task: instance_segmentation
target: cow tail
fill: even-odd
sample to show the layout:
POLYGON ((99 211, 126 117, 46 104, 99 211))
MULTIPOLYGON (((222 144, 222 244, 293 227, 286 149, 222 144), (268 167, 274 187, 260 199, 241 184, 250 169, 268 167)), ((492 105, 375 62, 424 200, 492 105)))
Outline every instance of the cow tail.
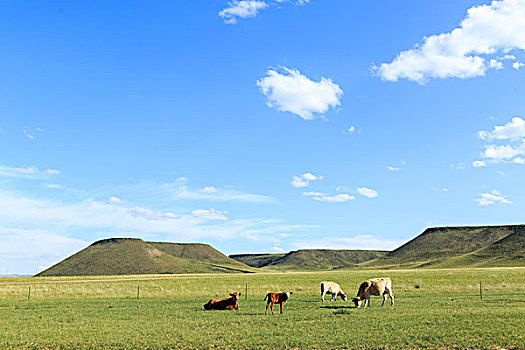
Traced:
POLYGON ((268 297, 268 293, 263 300, 266 301, 268 297))
POLYGON ((320 283, 321 294, 324 293, 324 283, 320 283))

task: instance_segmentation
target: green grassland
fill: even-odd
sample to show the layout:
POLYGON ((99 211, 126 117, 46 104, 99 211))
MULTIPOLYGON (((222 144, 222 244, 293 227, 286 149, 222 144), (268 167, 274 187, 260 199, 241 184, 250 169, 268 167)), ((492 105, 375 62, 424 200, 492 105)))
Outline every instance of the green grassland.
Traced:
MULTIPOLYGON (((337 270, 325 272, 296 272, 280 273, 180 275, 161 280, 128 281, 129 276, 117 276, 122 281, 78 283, 68 282, 69 277, 49 278, 7 279, 0 284, 0 348, 90 348, 94 349, 105 348, 225 348, 242 349, 319 348, 396 349, 401 348, 456 349, 525 349, 525 268, 490 268, 486 269, 455 269, 367 271, 361 270, 337 270), (326 279, 338 282, 347 293, 354 295, 362 279, 390 275, 397 303, 394 307, 380 307, 380 297, 374 297, 371 309, 355 309, 347 302, 320 302, 319 282, 326 279), (287 304, 283 315, 264 315, 264 296, 267 291, 294 291, 293 296, 287 304), (205 311, 202 306, 209 298, 225 296, 232 291, 242 291, 239 311, 205 311), (482 281, 483 301, 479 296, 479 281, 482 281), (31 300, 27 300, 29 283, 31 283, 31 300), (248 300, 244 299, 246 282, 248 286, 248 300), (136 299, 138 282, 140 285, 140 299, 136 299), (36 283, 44 281, 57 281, 63 283, 36 283)), ((166 276, 136 276, 150 278, 167 277, 166 276)))

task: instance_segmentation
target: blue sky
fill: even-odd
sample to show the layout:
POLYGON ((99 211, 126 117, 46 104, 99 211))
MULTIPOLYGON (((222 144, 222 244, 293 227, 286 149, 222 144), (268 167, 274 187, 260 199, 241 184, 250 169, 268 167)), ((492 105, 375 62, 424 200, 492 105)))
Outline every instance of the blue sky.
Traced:
POLYGON ((139 237, 146 240, 208 243, 227 254, 277 252, 308 248, 394 249, 430 226, 511 224, 522 223, 524 206, 525 120, 525 0, 479 1, 388 1, 360 2, 320 0, 265 0, 225 1, 192 1, 34 2, 1 2, 0 7, 1 80, 0 115, 0 273, 33 274, 99 239, 110 237, 139 237))

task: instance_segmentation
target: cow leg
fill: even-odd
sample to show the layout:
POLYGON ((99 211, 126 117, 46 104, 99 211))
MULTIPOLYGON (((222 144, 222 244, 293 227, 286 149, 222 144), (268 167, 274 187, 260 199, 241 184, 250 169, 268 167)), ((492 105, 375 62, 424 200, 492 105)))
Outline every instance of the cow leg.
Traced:
POLYGON ((280 303, 280 314, 283 314, 283 304, 285 303, 280 303))
POLYGON ((394 295, 392 291, 390 290, 389 289, 389 294, 391 301, 391 306, 395 305, 394 304, 394 295))
POLYGON ((271 308, 272 315, 274 315, 273 308, 274 303, 271 303, 270 306, 270 310, 271 308))
POLYGON ((387 296, 387 295, 385 292, 383 295, 383 301, 381 305, 381 307, 383 307, 385 303, 387 296))
POLYGON ((267 303, 266 308, 265 315, 267 315, 267 311, 268 309, 269 303, 267 303))
POLYGON ((332 294, 332 296, 330 300, 331 301, 335 300, 334 296, 336 295, 332 294))
POLYGON ((322 302, 326 301, 325 300, 325 296, 326 292, 323 291, 322 296, 322 302))

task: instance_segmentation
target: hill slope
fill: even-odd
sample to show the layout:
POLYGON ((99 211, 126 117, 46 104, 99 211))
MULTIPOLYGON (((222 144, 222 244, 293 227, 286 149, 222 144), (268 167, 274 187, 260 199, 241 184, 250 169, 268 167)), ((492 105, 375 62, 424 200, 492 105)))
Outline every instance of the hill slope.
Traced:
POLYGON ((459 257, 450 258, 442 261, 435 264, 435 267, 443 268, 464 267, 480 267, 525 266, 525 225, 524 227, 512 233, 506 237, 486 247, 459 257))
POLYGON ((258 268, 266 266, 273 262, 277 261, 287 254, 242 254, 230 255, 229 257, 233 259, 243 263, 249 266, 258 268))
POLYGON ((348 267, 352 267, 362 262, 375 259, 386 254, 386 251, 358 250, 338 250, 318 249, 292 251, 286 254, 251 254, 231 255, 231 257, 243 262, 248 265, 256 267, 264 267, 268 269, 287 270, 322 270, 348 267))
MULTIPOLYGON (((383 257, 373 261, 362 264, 363 267, 381 266, 390 267, 413 267, 438 266, 443 261, 450 258, 454 258, 477 251, 482 250, 503 239, 525 229, 525 225, 509 225, 505 226, 456 227, 442 227, 430 228, 426 230, 421 234, 383 257)), ((484 254, 492 254, 510 247, 508 245, 502 246, 498 249, 494 250, 487 250, 484 254)))
POLYGON ((210 263, 210 264, 223 265, 242 268, 247 268, 246 264, 233 259, 229 257, 207 244, 197 243, 177 243, 155 242, 148 242, 149 244, 158 249, 177 258, 197 260, 210 263))
MULTIPOLYGON (((245 264, 246 269, 234 269, 211 264, 206 261, 200 261, 196 259, 184 259, 170 254, 141 239, 119 238, 113 238, 95 242, 84 249, 49 268, 41 272, 36 276, 80 276, 113 275, 150 274, 175 273, 199 273, 239 271, 250 270, 245 264)), ((167 246, 156 244, 167 249, 167 246)), ((201 246, 199 250, 203 250, 201 246)))

